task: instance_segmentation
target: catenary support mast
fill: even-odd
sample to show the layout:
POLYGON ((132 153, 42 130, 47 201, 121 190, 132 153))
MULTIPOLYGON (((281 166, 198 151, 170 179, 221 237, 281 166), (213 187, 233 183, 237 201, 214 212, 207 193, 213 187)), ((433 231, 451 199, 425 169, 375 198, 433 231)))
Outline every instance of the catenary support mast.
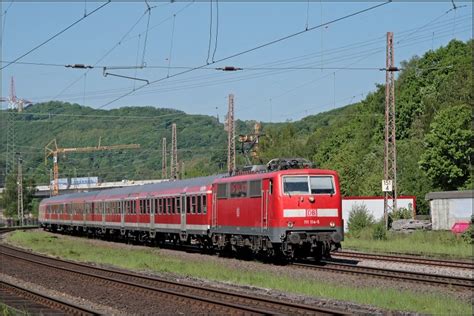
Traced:
POLYGON ((386 229, 388 226, 388 222, 389 212, 397 209, 397 172, 396 167, 397 163, 396 146, 396 133, 395 110, 395 86, 394 73, 399 70, 394 64, 393 32, 387 32, 386 72, 386 79, 385 94, 386 98, 385 103, 385 131, 384 154, 384 180, 382 184, 384 195, 384 216, 386 229))
POLYGON ((178 162, 177 151, 177 136, 176 125, 174 122, 172 125, 172 130, 171 157, 170 166, 171 172, 170 179, 171 179, 175 180, 179 178, 178 162))
POLYGON ((228 155, 227 159, 228 171, 229 175, 234 173, 236 164, 235 159, 235 133, 234 110, 234 95, 229 93, 228 102, 228 111, 226 121, 225 128, 228 133, 228 155))
POLYGON ((162 179, 166 179, 167 177, 167 146, 166 139, 165 136, 162 140, 162 179))

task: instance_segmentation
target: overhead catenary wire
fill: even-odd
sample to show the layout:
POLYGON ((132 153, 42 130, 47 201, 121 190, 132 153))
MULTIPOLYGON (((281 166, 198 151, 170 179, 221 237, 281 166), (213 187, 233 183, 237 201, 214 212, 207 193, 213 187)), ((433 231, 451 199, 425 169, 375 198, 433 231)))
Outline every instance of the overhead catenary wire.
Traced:
POLYGON ((175 25, 175 21, 176 15, 173 15, 172 27, 170 43, 170 46, 168 58, 167 75, 169 77, 171 66, 172 53, 173 47, 174 37, 175 25))
MULTIPOLYGON (((277 39, 265 43, 249 49, 244 50, 212 62, 212 64, 220 62, 240 56, 260 49, 266 47, 270 46, 288 39, 298 36, 302 34, 346 19, 375 9, 388 4, 392 2, 392 0, 366 8, 346 15, 329 21, 322 24, 311 27, 306 30, 299 31, 277 39)), ((167 79, 173 77, 179 76, 202 68, 208 64, 204 64, 195 68, 176 73, 167 77, 163 77, 152 81, 148 84, 143 85, 134 90, 132 90, 106 103, 98 108, 103 108, 133 93, 138 90, 140 90, 149 85, 157 83, 167 79)))
MULTIPOLYGON (((95 65, 99 64, 102 60, 103 60, 119 46, 121 45, 123 41, 125 41, 128 36, 143 18, 146 15, 147 11, 145 11, 131 27, 121 38, 115 45, 111 48, 101 57, 96 61, 95 65)), ((57 95, 52 99, 56 99, 71 87, 77 83, 81 78, 82 77, 78 77, 77 79, 73 81, 67 86, 57 95)), ((193 1, 189 3, 174 13, 175 15, 180 13, 182 12, 193 4, 194 4, 195 0, 191 0, 193 1)), ((156 25, 149 28, 149 30, 155 28, 163 23, 169 19, 169 17, 160 22, 156 25)), ((135 86, 133 86, 133 90, 135 90, 135 86)), ((87 72, 91 70, 92 69, 88 69, 87 72)), ((165 4, 163 5, 167 5, 169 4, 165 4)))
POLYGON ((108 0, 108 1, 89 13, 60 31, 55 34, 44 41, 23 54, 16 58, 11 62, 0 68, 0 70, 2 70, 6 68, 15 62, 16 62, 28 55, 34 51, 35 51, 49 42, 65 32, 73 27, 85 19, 89 16, 100 10, 106 6, 112 1, 108 0))
POLYGON ((143 50, 142 61, 141 65, 144 66, 145 64, 145 58, 147 43, 148 37, 149 27, 151 16, 151 12, 154 7, 150 7, 150 6, 146 0, 145 1, 145 5, 146 3, 147 8, 146 12, 148 13, 147 25, 145 34, 144 45, 143 50))
POLYGON ((210 10, 209 27, 209 32, 208 49, 206 63, 207 64, 209 64, 210 52, 211 50, 212 34, 213 19, 212 0, 210 0, 210 10))
MULTIPOLYGON (((373 50, 367 45, 372 43, 369 41, 362 41, 364 42, 359 42, 348 45, 342 46, 335 49, 327 50, 324 53, 332 55, 336 52, 342 52, 343 50, 348 51, 352 46, 355 50, 358 47, 363 47, 367 46, 369 51, 373 50)), ((403 42, 408 44, 410 43, 419 44, 416 42, 424 37, 413 37, 414 30, 420 30, 420 26, 411 30, 407 30, 396 33, 398 34, 409 33, 413 34, 408 37, 403 42)), ((425 31, 432 30, 435 25, 439 25, 433 29, 438 29, 442 28, 446 25, 449 25, 450 21, 443 20, 436 23, 432 23, 429 28, 425 26, 425 31)), ((278 63, 289 61, 297 61, 303 58, 317 57, 318 53, 302 55, 302 57, 292 57, 285 60, 279 60, 278 63)), ((196 87, 202 87, 207 85, 199 80, 201 84, 193 86, 187 87, 178 87, 174 90, 184 89, 196 87)), ((118 89, 102 90, 97 91, 97 93, 101 93, 101 91, 109 91, 111 92, 115 91, 119 92, 124 90, 128 90, 128 87, 118 89)), ((173 80, 175 81, 171 80, 167 82, 163 82, 164 85, 168 85, 168 83, 174 83, 179 81, 173 80)), ((433 41, 434 37, 431 31, 429 33, 430 41, 433 41)), ((464 20, 470 21, 471 15, 464 16, 464 20)), ((375 42, 379 42, 378 37, 373 40, 375 42)), ((88 97, 89 95, 93 96, 93 92, 92 94, 89 90, 88 97)), ((98 94, 96 94, 95 99, 99 99, 98 94)), ((59 64, 55 66, 63 67, 65 65, 59 65, 59 64)), ((107 97, 104 93, 103 95, 104 98, 107 97)), ((45 98, 50 99, 50 97, 42 97, 45 98)), ((404 46, 398 46, 401 47, 405 47, 409 45, 404 46)), ((271 64, 276 62, 268 63, 266 64, 271 64)), ((82 92, 80 96, 82 99, 82 92)), ((216 77, 214 76, 207 76, 210 77, 216 77)), ((346 55, 350 57, 350 54, 346 55)), ((155 91, 161 91, 160 89, 155 91)), ((171 91, 170 89, 165 91, 171 91)), ((94 97, 90 98, 94 100, 94 97)), ((257 66, 253 68, 258 68, 257 66)), ((259 68, 264 68, 263 66, 259 68)), ((79 101, 79 94, 78 99, 79 101)), ((234 82, 233 81, 228 82, 234 82)), ((214 83, 211 84, 214 85, 214 83)))
POLYGON ((219 28, 219 0, 216 0, 216 27, 214 44, 214 48, 212 56, 212 62, 215 62, 215 56, 217 49, 218 42, 219 28))

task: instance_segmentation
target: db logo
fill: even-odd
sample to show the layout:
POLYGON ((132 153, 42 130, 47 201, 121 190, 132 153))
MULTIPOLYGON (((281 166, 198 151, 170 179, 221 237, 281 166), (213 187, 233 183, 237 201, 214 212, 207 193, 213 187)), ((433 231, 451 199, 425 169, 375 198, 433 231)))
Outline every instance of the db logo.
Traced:
POLYGON ((306 217, 316 217, 317 215, 317 210, 315 209, 307 209, 306 212, 306 217))

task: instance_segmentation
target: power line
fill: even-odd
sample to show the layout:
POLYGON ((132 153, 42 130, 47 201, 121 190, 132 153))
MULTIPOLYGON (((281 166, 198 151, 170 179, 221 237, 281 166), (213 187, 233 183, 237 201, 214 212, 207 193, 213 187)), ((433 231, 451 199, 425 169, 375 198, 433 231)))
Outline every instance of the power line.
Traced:
MULTIPOLYGON (((300 35, 307 32, 338 22, 363 13, 370 11, 390 3, 393 1, 389 0, 389 1, 364 9, 355 12, 332 20, 309 28, 298 32, 293 33, 288 35, 252 48, 231 55, 210 63, 211 64, 220 62, 261 49, 283 41, 300 35)), ((105 107, 149 85, 157 83, 167 79, 191 72, 202 68, 208 65, 206 64, 200 66, 174 74, 170 76, 160 78, 149 83, 141 86, 134 90, 128 92, 110 101, 99 107, 100 108, 105 107)))
POLYGON ((67 27, 54 35, 28 51, 15 59, 11 62, 4 66, 0 68, 0 70, 2 70, 21 59, 38 49, 52 40, 68 30, 85 19, 89 16, 93 14, 109 4, 112 0, 108 0, 107 2, 102 5, 91 12, 84 16, 67 27))

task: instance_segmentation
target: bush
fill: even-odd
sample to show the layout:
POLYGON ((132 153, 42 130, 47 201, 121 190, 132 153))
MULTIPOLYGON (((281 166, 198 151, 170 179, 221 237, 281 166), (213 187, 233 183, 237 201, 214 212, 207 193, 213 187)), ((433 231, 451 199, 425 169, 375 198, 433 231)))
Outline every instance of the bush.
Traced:
POLYGON ((474 215, 471 215, 471 219, 469 227, 466 231, 461 234, 461 237, 462 241, 468 244, 472 244, 474 243, 473 240, 474 239, 473 232, 474 219, 474 215))
POLYGON ((387 233, 384 222, 382 221, 373 226, 372 231, 372 239, 377 240, 387 240, 387 233))
POLYGON ((392 221, 403 219, 412 219, 412 210, 411 210, 404 208, 399 208, 396 210, 391 212, 389 215, 392 221))
POLYGON ((349 232, 354 236, 358 236, 362 230, 371 227, 374 223, 374 218, 369 212, 367 208, 364 204, 359 205, 355 204, 352 208, 349 214, 348 225, 349 232))

